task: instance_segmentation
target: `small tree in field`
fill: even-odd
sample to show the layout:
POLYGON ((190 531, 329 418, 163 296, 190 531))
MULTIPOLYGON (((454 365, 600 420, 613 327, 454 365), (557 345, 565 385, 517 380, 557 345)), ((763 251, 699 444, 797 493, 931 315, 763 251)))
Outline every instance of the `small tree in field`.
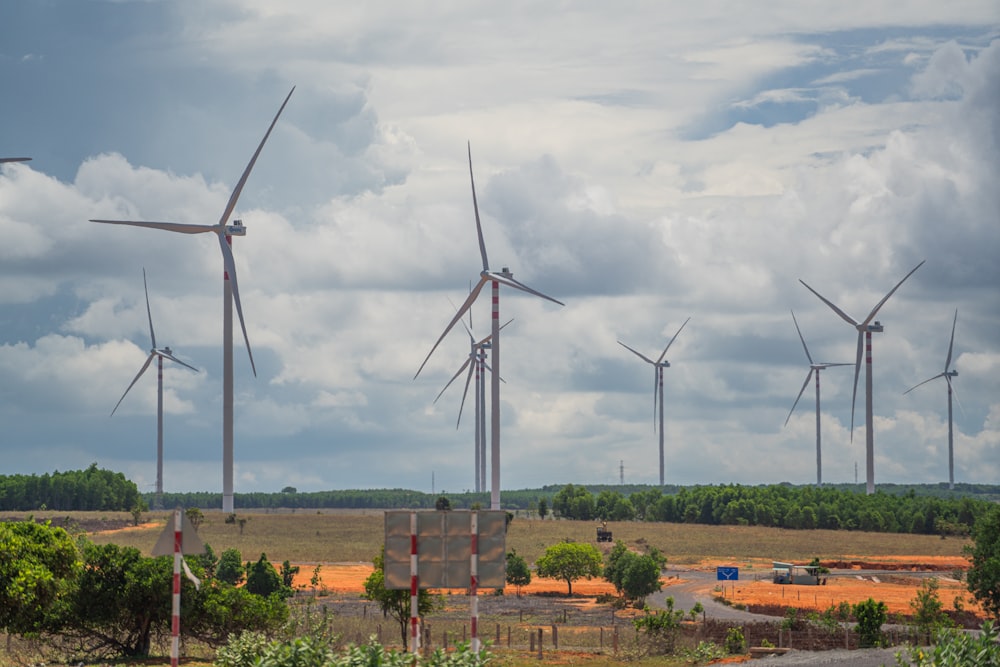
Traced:
MULTIPOLYGON (((364 583, 365 593, 363 597, 376 603, 386 616, 390 617, 398 622, 401 635, 402 645, 407 646, 407 627, 410 619, 411 607, 410 591, 405 589, 399 590, 387 589, 385 585, 384 566, 384 546, 382 552, 373 559, 374 570, 364 583)), ((433 612, 437 606, 436 601, 427 590, 419 590, 418 595, 418 614, 422 617, 433 612)))
POLYGON ((886 604, 881 601, 876 602, 872 597, 864 601, 856 604, 852 607, 852 611, 857 621, 857 631, 860 636, 860 645, 865 648, 882 646, 882 625, 887 621, 888 613, 886 604))
POLYGON ((602 561, 600 552, 591 544, 568 542, 563 542, 549 547, 536 563, 536 572, 539 577, 565 580, 568 585, 568 595, 572 595, 572 585, 573 581, 583 578, 589 579, 601 575, 602 561))
POLYGON ((531 572, 524 558, 517 554, 513 548, 506 556, 506 582, 511 585, 515 586, 517 596, 520 597, 521 587, 530 584, 531 580, 531 572))

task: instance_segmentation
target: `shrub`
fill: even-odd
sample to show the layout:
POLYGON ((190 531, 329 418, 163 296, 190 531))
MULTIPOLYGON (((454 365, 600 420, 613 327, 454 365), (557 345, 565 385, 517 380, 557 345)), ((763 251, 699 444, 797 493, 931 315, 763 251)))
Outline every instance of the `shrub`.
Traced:
POLYGON ((725 649, 728 654, 741 654, 746 653, 746 642, 742 628, 736 627, 732 627, 728 629, 725 641, 725 649))
POLYGON ((851 608, 857 621, 856 629, 860 636, 860 643, 862 647, 867 648, 882 646, 883 640, 881 628, 886 621, 888 616, 887 608, 884 602, 877 601, 870 598, 865 601, 858 603, 851 608))

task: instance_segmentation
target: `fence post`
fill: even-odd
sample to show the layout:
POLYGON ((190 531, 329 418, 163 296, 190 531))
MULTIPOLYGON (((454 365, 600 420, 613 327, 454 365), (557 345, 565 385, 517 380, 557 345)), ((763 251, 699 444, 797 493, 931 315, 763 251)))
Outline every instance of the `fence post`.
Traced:
POLYGON ((603 643, 604 639, 603 634, 603 627, 601 627, 600 630, 600 642, 599 646, 603 651, 603 643))
POLYGON ((535 635, 533 631, 529 631, 529 644, 530 646, 529 651, 533 653, 535 650, 535 635))
POLYGON ((553 646, 554 650, 558 650, 558 628, 555 624, 551 626, 552 632, 552 636, 553 646))
MULTIPOLYGON (((508 626, 507 633, 507 647, 510 648, 511 646, 511 630, 510 626, 508 626)), ((499 645, 499 639, 498 641, 498 647, 499 645)))
POLYGON ((542 644, 543 632, 542 628, 538 628, 538 659, 541 660, 542 658, 542 644))
POLYGON ((618 643, 619 645, 618 638, 619 640, 618 630, 617 626, 613 626, 613 651, 616 656, 618 653, 618 643))

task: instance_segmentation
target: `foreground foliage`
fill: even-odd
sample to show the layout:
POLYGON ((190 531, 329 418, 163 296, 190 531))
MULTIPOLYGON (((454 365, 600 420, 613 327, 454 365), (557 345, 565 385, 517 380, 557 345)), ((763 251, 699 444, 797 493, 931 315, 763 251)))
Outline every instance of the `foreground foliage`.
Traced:
POLYGON ((900 667, 912 665, 916 667, 994 667, 1000 664, 1000 634, 991 621, 985 621, 978 636, 952 629, 942 629, 938 631, 933 646, 929 648, 919 647, 911 648, 905 658, 902 652, 896 654, 896 662, 900 667))
POLYGON ((226 646, 219 649, 215 662, 216 667, 475 667, 486 665, 493 657, 485 648, 473 653, 468 643, 459 643, 451 653, 438 649, 425 656, 386 649, 373 638, 366 644, 357 645, 352 644, 341 650, 335 650, 329 642, 313 637, 303 637, 282 641, 268 642, 258 633, 245 633, 230 638, 226 646))
MULTIPOLYGON (((154 643, 161 643, 170 635, 173 557, 145 558, 138 549, 111 544, 96 545, 83 538, 74 543, 63 529, 31 522, 0 524, 0 629, 12 635, 39 639, 70 659, 148 656, 154 643)), ((265 597, 212 578, 202 566, 202 558, 191 556, 186 559, 194 575, 205 580, 199 589, 183 578, 181 604, 184 635, 212 645, 219 645, 232 633, 249 628, 272 633, 285 622, 289 613, 280 592, 265 597)))

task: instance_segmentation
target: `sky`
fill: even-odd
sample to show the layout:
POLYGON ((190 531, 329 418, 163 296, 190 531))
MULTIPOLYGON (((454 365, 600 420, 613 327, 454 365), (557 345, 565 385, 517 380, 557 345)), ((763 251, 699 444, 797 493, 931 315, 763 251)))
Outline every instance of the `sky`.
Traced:
MULTIPOLYGON (((858 321, 919 262, 927 260, 880 309, 874 347, 875 484, 947 482, 947 397, 944 379, 904 391, 944 370, 954 315, 955 481, 997 484, 1000 471, 1000 8, 994 0, 828 2, 437 2, 0 0, 0 155, 33 157, 0 169, 0 474, 41 473, 100 465, 153 490, 156 454, 156 376, 149 370, 109 416, 151 347, 141 273, 146 270, 156 341, 199 372, 165 363, 165 490, 222 492, 222 266, 215 237, 89 223, 93 217, 214 224, 284 97, 296 87, 251 173, 234 214, 249 231, 233 245, 256 379, 236 328, 235 492, 402 487, 441 494, 475 489, 472 399, 456 429, 461 383, 434 400, 468 354, 468 336, 456 328, 413 377, 481 269, 467 162, 470 147, 489 262, 565 306, 502 288, 502 390, 501 487, 519 490, 549 484, 658 484, 658 439, 653 420, 652 370, 617 341, 655 359, 686 318, 691 319, 669 349, 664 379, 667 484, 815 483, 815 391, 811 384, 784 425, 810 367, 791 318, 793 310, 814 361, 855 362, 856 331, 801 284, 803 280, 858 321)), ((864 369, 851 438, 852 367, 822 373, 823 480, 865 483, 864 369)), ((487 291, 473 307, 473 330, 485 336, 490 306, 487 291)))

